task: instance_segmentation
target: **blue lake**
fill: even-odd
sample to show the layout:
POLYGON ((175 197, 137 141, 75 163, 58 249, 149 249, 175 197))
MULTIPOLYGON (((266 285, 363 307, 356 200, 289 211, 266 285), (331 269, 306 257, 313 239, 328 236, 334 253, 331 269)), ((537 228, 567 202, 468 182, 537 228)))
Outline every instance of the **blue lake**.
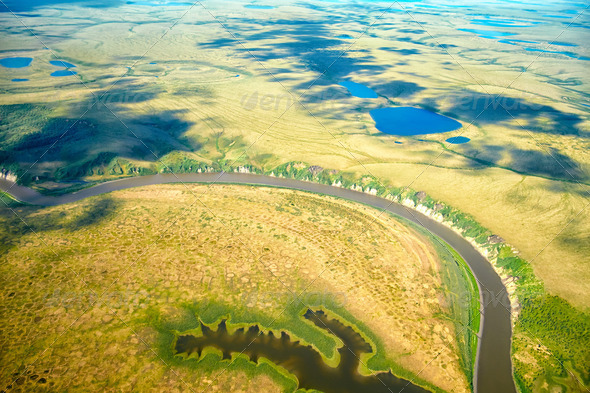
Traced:
POLYGON ((411 107, 396 107, 394 108, 381 108, 370 111, 370 114, 376 124, 376 128, 380 131, 387 134, 406 136, 428 134, 447 132, 456 130, 462 127, 461 123, 455 120, 423 109, 411 107))
POLYGON ((276 8, 275 6, 265 5, 260 5, 251 4, 243 6, 246 8, 253 9, 272 9, 276 8))
POLYGON ((11 80, 13 81, 11 82, 25 82, 29 80, 29 79, 20 78, 16 78, 11 80))
POLYGON ((72 68, 76 67, 76 65, 66 62, 62 60, 52 60, 48 62, 54 66, 68 68, 72 68))
POLYGON ((446 142, 453 144, 462 144, 466 143, 470 141, 470 138, 465 137, 461 136, 456 136, 458 137, 453 137, 446 139, 446 142))
POLYGON ((6 58, 0 59, 0 65, 7 68, 21 68, 28 67, 31 63, 33 59, 34 58, 26 57, 12 57, 10 58, 6 58))
POLYGON ((373 90, 366 86, 359 83, 348 81, 344 81, 339 83, 339 84, 347 89, 353 96, 361 98, 376 98, 379 96, 373 90))
POLYGON ((488 30, 472 29, 459 29, 457 30, 476 34, 483 38, 491 39, 495 39, 501 37, 512 36, 517 34, 515 33, 501 32, 488 30))
POLYGON ((344 39, 348 40, 353 39, 353 37, 349 35, 345 34, 341 35, 336 36, 336 38, 340 39, 344 39))
POLYGON ((49 75, 51 75, 53 77, 63 77, 78 74, 74 71, 68 70, 57 70, 59 71, 55 71, 49 75))

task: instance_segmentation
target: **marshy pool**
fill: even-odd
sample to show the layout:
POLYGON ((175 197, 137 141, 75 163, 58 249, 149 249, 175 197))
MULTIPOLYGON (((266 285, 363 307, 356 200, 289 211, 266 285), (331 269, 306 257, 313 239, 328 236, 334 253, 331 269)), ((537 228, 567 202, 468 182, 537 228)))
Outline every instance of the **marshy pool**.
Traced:
POLYGON ((345 81, 338 83, 347 89, 353 96, 361 98, 368 98, 372 99, 378 97, 377 93, 370 88, 362 84, 350 81, 345 81))
POLYGON ((194 353, 199 359, 205 347, 213 347, 222 352, 224 359, 231 359, 233 354, 243 354, 256 364, 261 356, 284 368, 297 378, 299 389, 318 390, 328 393, 360 393, 364 392, 381 393, 397 392, 402 390, 406 393, 425 393, 430 392, 404 379, 398 378, 389 372, 382 372, 363 377, 359 372, 361 354, 373 353, 373 348, 355 330, 336 319, 331 319, 322 311, 313 311, 308 309, 303 317, 320 328, 339 338, 344 345, 338 349, 341 358, 337 367, 327 365, 318 351, 311 347, 292 340, 285 332, 281 332, 280 336, 276 336, 271 332, 264 334, 256 324, 247 329, 241 328, 230 334, 224 319, 219 323, 215 331, 201 323, 202 335, 187 334, 178 336, 174 345, 175 353, 189 356, 194 353))
POLYGON ((456 130, 462 127, 461 123, 453 119, 420 108, 408 107, 396 107, 394 108, 381 108, 370 111, 371 116, 375 122, 376 128, 381 132, 392 135, 407 136, 429 134, 448 132, 456 130))
POLYGON ((10 58, 6 58, 0 59, 0 65, 6 68, 21 68, 28 67, 34 59, 30 57, 8 57, 10 58))

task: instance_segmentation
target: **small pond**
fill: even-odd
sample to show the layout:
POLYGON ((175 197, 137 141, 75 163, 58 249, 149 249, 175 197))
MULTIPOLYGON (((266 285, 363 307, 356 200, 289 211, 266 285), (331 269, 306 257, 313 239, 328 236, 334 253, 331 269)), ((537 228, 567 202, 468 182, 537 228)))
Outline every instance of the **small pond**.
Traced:
POLYGON ((376 128, 380 131, 387 134, 405 136, 441 133, 456 130, 462 127, 461 123, 453 119, 423 109, 411 107, 396 107, 392 108, 381 108, 370 111, 370 114, 376 124, 376 128))
POLYGON ((379 96, 373 90, 366 86, 362 84, 354 82, 348 81, 344 81, 339 83, 339 84, 347 89, 353 96, 361 98, 376 98, 379 96))
POLYGON ((6 58, 0 59, 0 65, 7 68, 21 68, 28 67, 31 63, 33 60, 33 58, 27 57, 9 57, 11 58, 6 58))
POLYGON ((11 82, 24 82, 29 81, 29 79, 21 78, 16 78, 11 80, 13 81, 11 82))
POLYGON ((446 142, 453 144, 462 144, 466 143, 470 141, 470 138, 469 138, 462 136, 455 136, 457 137, 453 137, 446 139, 446 142))
POLYGON ((52 60, 48 62, 54 66, 68 68, 73 68, 77 66, 75 65, 70 63, 62 60, 52 60))
POLYGON ((77 72, 69 70, 59 70, 51 73, 50 76, 55 77, 63 77, 67 76, 76 75, 77 73, 77 72))

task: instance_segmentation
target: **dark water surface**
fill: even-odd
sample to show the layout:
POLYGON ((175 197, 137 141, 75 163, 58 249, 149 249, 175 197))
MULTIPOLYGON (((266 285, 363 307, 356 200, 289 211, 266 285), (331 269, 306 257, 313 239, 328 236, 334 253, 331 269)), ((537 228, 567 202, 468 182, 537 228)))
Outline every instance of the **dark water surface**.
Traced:
POLYGON ((79 201, 86 198, 124 189, 157 184, 198 182, 204 183, 259 185, 286 188, 323 194, 346 199, 384 210, 404 218, 424 228, 447 243, 463 257, 477 280, 481 295, 482 313, 480 336, 474 375, 474 384, 477 393, 516 393, 512 374, 511 351, 511 339, 512 335, 510 305, 504 285, 489 261, 484 258, 470 242, 446 226, 416 211, 383 198, 343 188, 292 179, 281 178, 250 174, 230 173, 193 173, 189 174, 163 174, 128 178, 102 183, 92 187, 57 197, 45 196, 29 188, 17 185, 0 177, 0 190, 7 192, 20 201, 36 205, 54 206, 79 201))
POLYGON ((393 374, 383 372, 368 376, 359 375, 360 356, 364 353, 372 353, 373 349, 354 329, 335 319, 329 319, 324 312, 307 310, 304 317, 316 325, 341 339, 344 345, 338 349, 340 361, 337 367, 331 367, 326 364, 319 353, 313 347, 300 344, 298 341, 292 341, 284 331, 277 338, 272 332, 264 333, 255 325, 246 330, 242 328, 237 330, 232 334, 228 333, 225 321, 221 321, 215 332, 201 323, 203 335, 198 337, 191 335, 181 335, 177 338, 175 349, 177 353, 189 355, 195 352, 200 356, 204 348, 211 347, 221 350, 224 359, 231 359, 231 354, 245 354, 256 364, 259 358, 263 357, 284 368, 297 377, 299 389, 315 389, 327 393, 389 393, 402 391, 409 393, 426 393, 430 391, 413 384, 409 381, 395 377, 393 374))

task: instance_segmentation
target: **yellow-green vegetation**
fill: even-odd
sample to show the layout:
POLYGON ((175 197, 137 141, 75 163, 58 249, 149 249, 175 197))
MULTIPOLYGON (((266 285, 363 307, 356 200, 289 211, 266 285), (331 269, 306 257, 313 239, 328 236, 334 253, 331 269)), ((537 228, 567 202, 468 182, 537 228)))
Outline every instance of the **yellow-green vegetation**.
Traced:
POLYGON ((365 360, 366 371, 392 369, 399 375, 439 391, 470 391, 471 367, 470 336, 458 328, 478 328, 470 307, 458 302, 473 295, 461 262, 441 245, 393 217, 372 208, 331 197, 272 188, 225 185, 165 185, 126 190, 59 207, 43 208, 19 205, 1 210, 3 244, 1 330, 2 339, 1 384, 26 389, 45 386, 51 390, 100 390, 114 384, 124 390, 206 388, 215 391, 258 391, 265 385, 292 392, 294 382, 270 364, 255 365, 242 359, 232 364, 229 371, 215 378, 228 364, 213 353, 197 362, 174 356, 172 345, 174 333, 196 328, 198 319, 210 324, 225 316, 234 324, 258 324, 265 329, 284 331, 316 347, 329 362, 338 343, 329 335, 299 318, 304 306, 322 306, 356 328, 377 349, 375 355, 365 360))

